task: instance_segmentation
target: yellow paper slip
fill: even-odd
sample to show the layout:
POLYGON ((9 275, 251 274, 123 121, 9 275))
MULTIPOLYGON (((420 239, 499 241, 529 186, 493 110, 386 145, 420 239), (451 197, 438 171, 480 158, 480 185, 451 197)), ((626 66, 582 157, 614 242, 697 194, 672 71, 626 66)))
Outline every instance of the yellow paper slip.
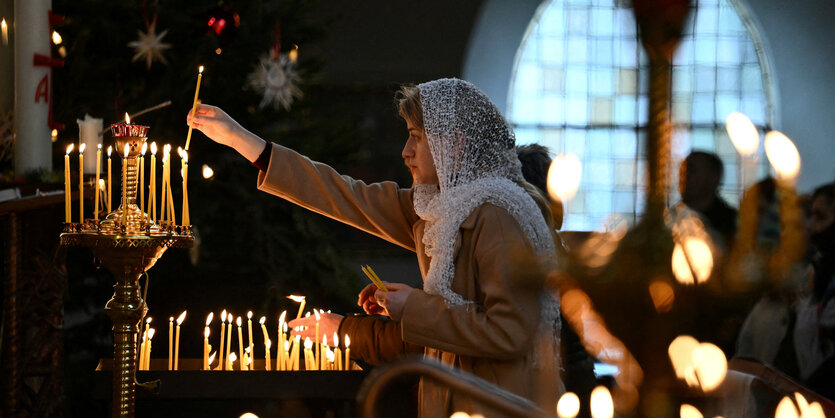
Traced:
POLYGON ((370 266, 361 266, 362 270, 366 275, 375 285, 379 289, 385 292, 389 292, 386 286, 376 274, 370 266))

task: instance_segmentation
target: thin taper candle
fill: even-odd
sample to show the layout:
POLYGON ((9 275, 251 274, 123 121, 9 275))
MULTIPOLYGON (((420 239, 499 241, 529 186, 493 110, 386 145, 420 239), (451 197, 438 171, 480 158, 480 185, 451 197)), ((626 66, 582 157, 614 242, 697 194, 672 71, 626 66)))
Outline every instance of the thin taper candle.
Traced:
POLYGON ((182 204, 182 225, 190 225, 190 219, 189 206, 187 186, 188 174, 188 152, 184 150, 182 153, 182 166, 181 170, 182 174, 182 193, 183 197, 182 204))
POLYGON ((150 370, 150 363, 152 348, 152 339, 155 334, 155 328, 149 328, 148 333, 148 338, 146 346, 145 365, 143 370, 150 370))
POLYGON ((183 311, 183 313, 177 318, 176 333, 175 338, 174 361, 174 370, 178 370, 179 343, 180 327, 186 316, 187 311, 183 311))
POLYGON ((225 357, 227 362, 224 365, 224 370, 231 370, 231 368, 227 368, 230 351, 232 343, 232 324, 233 316, 231 312, 227 314, 228 323, 227 327, 226 350, 226 355, 225 357))
POLYGON ((144 183, 145 156, 148 146, 146 141, 141 148, 141 154, 139 160, 139 178, 138 183, 137 190, 140 196, 140 209, 143 214, 143 219, 145 212, 145 204, 144 183))
POLYGON ((64 160, 65 164, 64 174, 65 178, 65 222, 70 224, 71 220, 71 200, 70 163, 69 155, 73 148, 75 144, 70 144, 67 149, 64 160))
POLYGON ((129 155, 130 149, 130 145, 125 143, 124 152, 124 157, 122 161, 122 223, 127 229, 127 214, 128 210, 127 203, 127 166, 128 164, 127 159, 129 155))
POLYGON ((83 143, 79 147, 79 211, 80 215, 79 219, 80 223, 84 223, 84 151, 87 145, 83 143))
POLYGON ((253 314, 251 310, 247 313, 248 336, 248 345, 250 353, 250 357, 254 356, 253 338, 252 325, 252 319, 251 321, 253 314))
POLYGON ((226 324, 225 325, 227 313, 225 309, 221 313, 220 321, 221 320, 220 344, 220 347, 218 352, 220 356, 219 364, 219 368, 223 371, 224 359, 225 332, 226 324))
MULTIPOLYGON (((151 142, 151 159, 149 194, 149 204, 151 209, 150 218, 152 220, 157 220, 156 213, 156 176, 156 157, 157 147, 156 142, 151 142)), ((223 359, 222 352, 221 354, 221 362, 223 359)))
MULTIPOLYGON (((199 69, 197 83, 193 101, 192 114, 193 116, 196 111, 196 107, 198 100, 200 87, 202 79, 202 74, 204 67, 200 65, 199 69)), ((186 152, 189 148, 190 140, 192 133, 193 128, 193 124, 189 124, 186 143, 185 148, 186 152)))
POLYGON ((112 151, 112 146, 108 146, 107 151, 108 159, 107 182, 107 208, 108 214, 112 212, 112 161, 111 155, 112 151))
POLYGON ((174 319, 172 315, 169 320, 169 329, 168 362, 168 370, 173 370, 173 342, 174 338, 173 331, 173 323, 174 319))
POLYGON ((238 316, 236 321, 238 333, 239 350, 242 354, 240 365, 240 370, 245 370, 246 365, 244 361, 243 361, 245 353, 243 346, 242 327, 242 317, 238 316))
POLYGON ((96 157, 96 171, 94 189, 94 217, 96 221, 98 220, 99 208, 99 184, 101 160, 102 145, 98 144, 97 148, 96 157))

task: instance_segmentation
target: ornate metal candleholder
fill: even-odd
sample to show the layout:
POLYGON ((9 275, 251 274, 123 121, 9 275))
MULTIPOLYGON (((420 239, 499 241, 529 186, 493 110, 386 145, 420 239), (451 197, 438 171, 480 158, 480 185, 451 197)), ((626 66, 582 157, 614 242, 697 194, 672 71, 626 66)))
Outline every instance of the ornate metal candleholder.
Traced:
POLYGON ((152 267, 168 247, 189 248, 194 244, 190 225, 179 226, 156 223, 136 205, 136 195, 138 188, 138 163, 141 149, 146 140, 147 127, 132 125, 130 130, 120 130, 114 125, 115 144, 117 150, 123 150, 127 144, 131 150, 122 162, 127 168, 127 174, 123 186, 127 197, 121 203, 119 208, 106 216, 102 221, 87 219, 80 223, 66 223, 60 238, 61 245, 83 246, 91 249, 95 257, 113 274, 115 281, 114 294, 104 307, 113 323, 114 343, 113 392, 113 416, 134 417, 137 356, 138 325, 148 309, 140 294, 138 280, 143 273, 152 267))

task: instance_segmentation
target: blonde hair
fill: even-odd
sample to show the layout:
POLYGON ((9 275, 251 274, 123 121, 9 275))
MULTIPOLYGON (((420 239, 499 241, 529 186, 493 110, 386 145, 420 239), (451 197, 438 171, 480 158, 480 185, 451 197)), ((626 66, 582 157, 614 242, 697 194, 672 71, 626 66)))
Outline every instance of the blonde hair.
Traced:
POLYGON ((424 127, 423 111, 420 99, 420 92, 419 88, 413 85, 402 85, 395 95, 395 101, 398 113, 403 119, 412 122, 418 128, 423 131, 424 127))

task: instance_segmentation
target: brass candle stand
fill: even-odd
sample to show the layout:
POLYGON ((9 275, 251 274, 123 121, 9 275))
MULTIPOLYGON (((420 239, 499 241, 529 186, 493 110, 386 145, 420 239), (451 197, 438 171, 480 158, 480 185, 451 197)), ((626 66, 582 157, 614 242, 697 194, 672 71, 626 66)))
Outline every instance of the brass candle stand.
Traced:
MULTIPOLYGON (((135 399, 138 326, 148 309, 141 295, 138 281, 141 275, 153 266, 167 248, 190 248, 194 242, 190 224, 179 226, 155 222, 136 205, 136 195, 139 188, 138 166, 141 149, 146 140, 147 127, 129 125, 132 136, 115 136, 116 150, 121 151, 129 144, 131 150, 122 162, 127 168, 123 187, 126 194, 126 200, 119 195, 121 203, 118 209, 106 215, 102 221, 87 219, 80 223, 65 223, 59 242, 64 246, 83 246, 91 249, 94 256, 113 274, 115 281, 113 297, 106 303, 105 310, 113 323, 114 344, 113 397, 112 415, 120 417, 134 417, 135 399)), ((114 134, 119 135, 114 126, 114 134)))

